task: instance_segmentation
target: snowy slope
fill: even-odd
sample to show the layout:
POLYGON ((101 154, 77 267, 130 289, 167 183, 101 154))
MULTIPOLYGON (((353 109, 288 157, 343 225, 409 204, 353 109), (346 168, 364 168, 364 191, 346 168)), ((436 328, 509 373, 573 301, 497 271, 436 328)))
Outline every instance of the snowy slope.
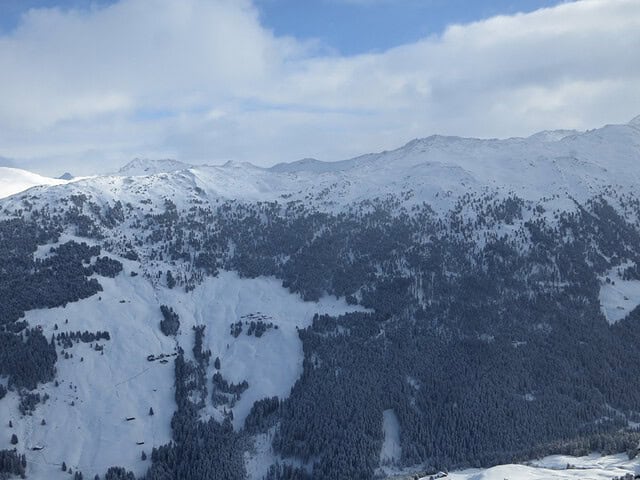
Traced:
MULTIPOLYGON (((451 480, 609 480, 629 474, 636 475, 640 474, 640 465, 638 465, 637 459, 629 460, 626 454, 607 455, 605 456, 595 453, 587 456, 577 457, 562 455, 553 455, 521 464, 512 464, 498 465, 488 468, 473 468, 448 472, 441 472, 433 477, 451 480)), ((413 472, 417 471, 412 468, 397 470, 388 467, 383 469, 388 478, 394 480, 407 480, 415 478, 422 480, 429 480, 431 475, 420 477, 413 472)))
POLYGON ((639 473, 640 468, 635 460, 630 461, 625 454, 620 455, 604 456, 595 454, 585 457, 574 457, 557 455, 544 458, 526 465, 513 464, 509 465, 501 465, 486 469, 474 469, 452 472, 445 478, 452 480, 550 480, 609 480, 615 477, 621 477, 629 473, 634 475, 639 473), (568 464, 572 468, 567 468, 568 464))
POLYGON ((640 280, 625 280, 620 276, 619 271, 631 265, 625 264, 609 270, 604 277, 600 279, 600 284, 599 298, 601 306, 601 310, 609 323, 613 324, 623 319, 640 304, 640 280))
MULTIPOLYGON (((282 287, 280 282, 272 278, 242 279, 232 272, 221 272, 217 278, 208 278, 191 293, 154 286, 141 275, 131 277, 131 272, 142 272, 140 264, 120 258, 125 270, 113 279, 98 277, 104 291, 92 297, 58 308, 29 311, 25 317, 31 326, 40 326, 48 339, 52 334, 68 331, 109 331, 111 340, 97 342, 104 346, 103 355, 82 342, 65 351, 74 357, 66 360, 58 346, 57 378, 59 387, 52 383, 40 386, 37 391, 51 398, 38 406, 33 416, 20 417, 17 394, 11 391, 0 410, 0 425, 7 425, 11 420, 19 440, 18 451, 27 455, 30 479, 68 478, 59 468, 63 461, 74 470, 80 469, 87 478, 104 473, 109 466, 121 465, 142 476, 150 464, 141 460, 141 453, 171 441, 170 419, 175 410, 173 354, 180 345, 188 357, 192 355, 193 325, 205 325, 205 347, 221 360, 221 372, 226 380, 236 383, 246 380, 250 386, 233 408, 235 429, 239 429, 254 402, 265 397, 278 396, 285 399, 302 371, 303 351, 296 329, 309 326, 315 313, 336 315, 357 309, 336 298, 323 298, 318 302, 305 302, 282 287), (260 339, 243 333, 235 339, 230 332, 230 325, 256 312, 269 318, 279 328, 268 330, 260 339), (165 336, 159 331, 160 304, 171 305, 180 316, 181 327, 177 339, 165 336), (148 361, 148 355, 169 355, 168 362, 148 361), (148 414, 150 406, 155 411, 153 417, 148 414)), ((214 409, 209 402, 206 414, 222 419, 222 412, 214 409)), ((12 448, 7 435, 0 437, 0 449, 12 448)), ((212 360, 207 376, 211 394, 214 369, 212 360)), ((37 255, 47 255, 44 247, 37 255)))
POLYGON ((401 433, 400 428, 400 424, 396 414, 391 408, 387 410, 383 411, 383 425, 384 439, 380 454, 380 463, 383 464, 396 462, 401 460, 401 448, 400 437, 401 433))
POLYGON ((44 185, 57 185, 67 183, 63 180, 46 177, 21 169, 6 167, 0 167, 0 199, 23 191, 35 186, 44 185))

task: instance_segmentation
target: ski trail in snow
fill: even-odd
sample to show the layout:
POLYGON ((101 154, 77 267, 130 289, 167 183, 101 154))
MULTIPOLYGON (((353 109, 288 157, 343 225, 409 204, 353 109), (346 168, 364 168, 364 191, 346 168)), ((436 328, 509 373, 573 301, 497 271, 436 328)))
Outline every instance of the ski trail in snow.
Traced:
POLYGON ((114 387, 117 387, 123 384, 127 383, 132 380, 139 377, 148 371, 152 367, 148 367, 146 368, 140 372, 120 382, 115 384, 114 387))

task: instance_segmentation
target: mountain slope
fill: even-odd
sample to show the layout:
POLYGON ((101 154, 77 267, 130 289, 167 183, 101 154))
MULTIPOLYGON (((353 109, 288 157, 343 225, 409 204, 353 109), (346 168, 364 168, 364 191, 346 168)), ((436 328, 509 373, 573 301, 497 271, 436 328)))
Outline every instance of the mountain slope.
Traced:
POLYGON ((65 180, 46 177, 24 170, 8 167, 0 167, 0 198, 7 197, 39 185, 55 185, 64 184, 65 180))
MULTIPOLYGON (((337 479, 370 478, 392 464, 417 471, 497 465, 553 453, 620 452, 637 445, 640 435, 634 428, 640 418, 640 380, 635 373, 640 357, 640 202, 635 185, 639 171, 640 131, 634 122, 582 133, 559 131, 500 141, 436 136, 413 141, 395 150, 328 164, 310 159, 265 169, 245 163, 192 167, 172 162, 139 162, 123 174, 93 177, 61 185, 42 186, 0 202, 0 295, 12 301, 0 304, 0 374, 9 391, 1 399, 0 422, 12 422, 29 474, 36 478, 63 478, 61 463, 92 477, 115 463, 145 478, 265 478, 337 479), (64 443, 54 441, 65 428, 73 432, 64 443)), ((12 447, 10 434, 0 438, 0 449, 12 447)))
MULTIPOLYGON (((141 460, 141 451, 148 453, 171 440, 170 420, 176 406, 173 396, 173 359, 179 345, 190 354, 194 324, 206 326, 206 345, 221 361, 221 371, 229 381, 239 383, 247 379, 250 386, 233 408, 235 427, 239 430, 255 401, 276 395, 284 398, 301 373, 303 356, 295 329, 309 326, 315 312, 338 314, 355 309, 341 302, 327 298, 318 303, 305 302, 283 289, 273 278, 241 279, 230 273, 221 273, 218 278, 209 279, 188 295, 163 288, 155 289, 141 276, 131 277, 129 273, 140 271, 137 263, 124 260, 124 273, 113 279, 100 279, 104 290, 99 295, 59 308, 29 311, 25 318, 31 325, 40 327, 47 338, 63 331, 108 331, 111 339, 99 342, 104 349, 97 351, 90 344, 78 343, 62 350, 73 356, 67 358, 61 352, 56 379, 60 386, 50 384, 39 387, 36 392, 50 397, 33 415, 21 418, 18 411, 20 396, 12 392, 3 401, 0 422, 3 426, 12 421, 21 444, 19 449, 43 448, 29 456, 28 462, 33 478, 67 478, 59 469, 63 461, 74 470, 80 470, 91 479, 96 474, 103 474, 111 465, 125 465, 138 475, 144 475, 150 462, 141 460), (267 316, 279 327, 258 338, 244 334, 234 337, 229 330, 229 325, 257 312, 267 316), (175 342, 158 331, 161 304, 172 305, 180 315, 181 327, 175 342), (148 361, 149 354, 159 358, 148 361), (167 364, 161 354, 171 361, 167 364), (151 407, 155 415, 148 415, 151 407), (65 442, 57 441, 63 435, 65 442)), ((210 406, 206 413, 223 419, 223 406, 217 409, 210 406)), ((10 448, 8 439, 1 438, 0 448, 10 448)))

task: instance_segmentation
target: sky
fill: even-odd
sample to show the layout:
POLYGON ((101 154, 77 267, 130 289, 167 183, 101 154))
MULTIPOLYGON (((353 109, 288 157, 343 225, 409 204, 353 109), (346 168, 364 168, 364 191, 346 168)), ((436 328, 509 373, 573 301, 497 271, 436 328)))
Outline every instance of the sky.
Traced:
POLYGON ((563 128, 590 129, 609 123, 624 123, 640 113, 640 1, 634 0, 161 0, 0 0, 0 163, 54 176, 68 170, 77 175, 113 171, 134 157, 171 158, 195 164, 220 164, 229 160, 246 161, 262 166, 309 157, 330 161, 401 146, 411 139, 437 134, 498 138, 529 135, 541 130, 563 128))

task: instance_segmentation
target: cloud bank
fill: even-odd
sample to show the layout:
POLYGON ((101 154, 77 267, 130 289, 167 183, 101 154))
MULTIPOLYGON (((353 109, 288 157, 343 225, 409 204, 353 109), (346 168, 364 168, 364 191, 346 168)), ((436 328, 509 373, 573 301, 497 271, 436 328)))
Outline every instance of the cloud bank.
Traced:
POLYGON ((637 0, 585 0, 523 14, 495 17, 475 23, 449 26, 443 34, 379 53, 351 56, 328 55, 321 45, 276 36, 261 24, 258 8, 249 0, 124 0, 106 7, 80 11, 48 9, 29 10, 15 30, 0 38, 0 156, 12 158, 17 165, 51 175, 67 170, 82 174, 113 169, 134 156, 169 157, 192 163, 220 163, 230 159, 264 165, 311 156, 325 160, 335 160, 370 151, 395 147, 410 139, 435 133, 487 137, 527 135, 544 128, 587 128, 628 121, 640 111, 640 4, 637 0))

